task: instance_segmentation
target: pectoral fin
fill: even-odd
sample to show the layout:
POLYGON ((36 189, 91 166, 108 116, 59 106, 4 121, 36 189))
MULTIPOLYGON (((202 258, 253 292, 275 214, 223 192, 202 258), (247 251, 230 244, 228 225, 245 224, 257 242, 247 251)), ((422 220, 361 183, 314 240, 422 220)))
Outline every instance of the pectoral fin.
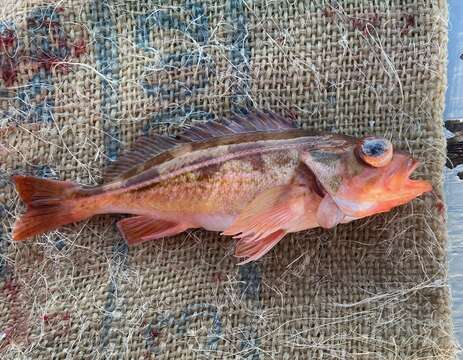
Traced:
POLYGON ((304 215, 305 210, 304 201, 304 196, 305 192, 303 187, 295 185, 288 185, 286 186, 278 186, 270 189, 257 196, 243 211, 231 226, 222 233, 225 235, 234 235, 234 238, 239 239, 236 250, 236 256, 243 257, 248 257, 249 261, 256 260, 270 250, 290 229, 287 228, 288 224, 293 223, 295 219, 299 218, 304 215))
POLYGON ((136 245, 148 241, 179 234, 191 227, 189 224, 169 222, 161 220, 148 216, 133 216, 119 221, 117 225, 124 238, 129 245, 136 245))
POLYGON ((286 234, 286 232, 282 230, 278 230, 264 238, 260 238, 259 241, 246 241, 246 238, 239 241, 236 246, 235 252, 235 256, 247 258, 245 260, 239 263, 239 265, 242 265, 260 258, 273 248, 286 234))

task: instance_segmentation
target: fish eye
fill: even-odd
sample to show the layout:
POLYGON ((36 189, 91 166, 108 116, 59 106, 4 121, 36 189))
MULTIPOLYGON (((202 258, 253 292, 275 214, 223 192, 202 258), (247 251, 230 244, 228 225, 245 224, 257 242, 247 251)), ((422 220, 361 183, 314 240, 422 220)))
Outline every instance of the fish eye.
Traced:
POLYGON ((357 144, 356 151, 358 156, 364 162, 369 165, 373 167, 382 167, 387 165, 391 161, 393 154, 393 148, 392 143, 388 140, 383 138, 375 137, 368 137, 363 139, 357 144))

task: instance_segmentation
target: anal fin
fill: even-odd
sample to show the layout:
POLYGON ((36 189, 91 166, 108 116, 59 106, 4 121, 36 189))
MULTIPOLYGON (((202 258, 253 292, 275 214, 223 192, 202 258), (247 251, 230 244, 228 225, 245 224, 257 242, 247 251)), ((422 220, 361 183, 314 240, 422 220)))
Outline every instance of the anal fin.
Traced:
POLYGON ((190 225, 181 223, 170 222, 147 216, 134 216, 120 220, 117 224, 118 228, 129 245, 136 245, 148 241, 179 234, 191 227, 190 225))

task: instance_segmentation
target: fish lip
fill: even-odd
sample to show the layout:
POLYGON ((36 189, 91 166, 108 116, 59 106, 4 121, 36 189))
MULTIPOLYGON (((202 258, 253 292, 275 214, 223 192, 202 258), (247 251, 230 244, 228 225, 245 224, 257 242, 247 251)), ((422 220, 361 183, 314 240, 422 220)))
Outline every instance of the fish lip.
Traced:
POLYGON ((424 193, 429 192, 433 190, 432 185, 429 181, 420 179, 416 180, 408 179, 406 186, 408 187, 409 191, 413 192, 414 193, 418 196, 424 193))

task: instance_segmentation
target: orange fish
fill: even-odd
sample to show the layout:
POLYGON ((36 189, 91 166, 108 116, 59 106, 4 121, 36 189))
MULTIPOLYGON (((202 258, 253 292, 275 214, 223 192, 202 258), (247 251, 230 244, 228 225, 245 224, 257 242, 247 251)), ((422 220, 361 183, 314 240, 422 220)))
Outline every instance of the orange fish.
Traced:
POLYGON ((188 229, 202 228, 238 238, 235 255, 244 259, 243 263, 258 259, 266 253, 287 234, 317 227, 331 228, 339 224, 387 211, 433 189, 428 181, 409 179, 419 163, 404 152, 393 151, 390 141, 376 136, 360 139, 334 134, 319 134, 297 128, 292 121, 270 112, 254 112, 242 117, 234 117, 219 122, 211 121, 194 126, 175 138, 158 135, 138 139, 131 150, 122 156, 105 171, 105 184, 95 187, 84 187, 68 181, 58 181, 26 176, 12 176, 20 196, 27 205, 27 211, 14 225, 13 239, 20 240, 99 214, 120 213, 135 215, 118 221, 117 225, 125 240, 131 245, 178 234, 188 229))

